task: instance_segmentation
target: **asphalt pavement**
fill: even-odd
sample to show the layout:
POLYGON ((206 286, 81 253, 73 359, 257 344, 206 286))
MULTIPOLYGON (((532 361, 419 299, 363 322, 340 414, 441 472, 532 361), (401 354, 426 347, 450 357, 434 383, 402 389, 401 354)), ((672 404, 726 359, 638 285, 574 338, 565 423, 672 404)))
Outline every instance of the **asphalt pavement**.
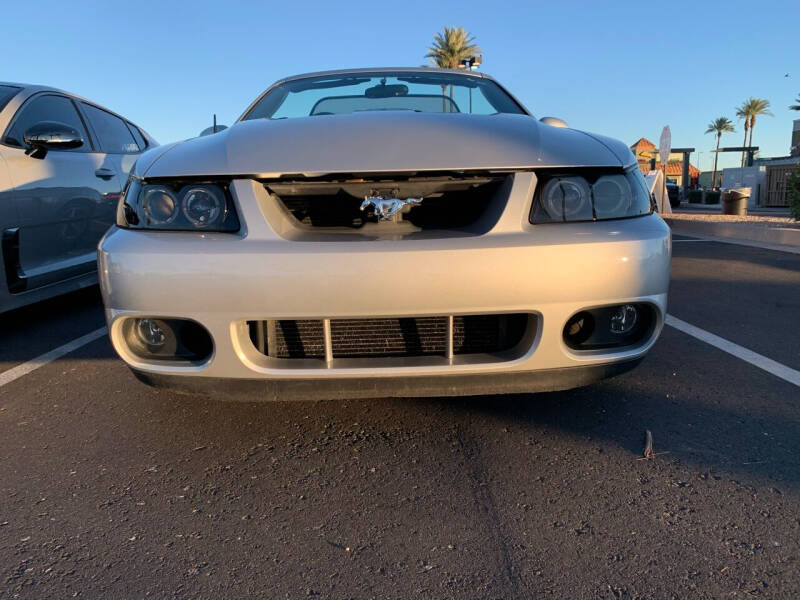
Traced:
MULTIPOLYGON (((251 403, 177 395, 138 384, 103 337, 0 387, 0 598, 624 598, 799 598, 800 590, 800 388, 726 352, 668 326, 656 346, 637 370, 593 386, 563 393, 467 398, 251 403), (653 432, 655 458, 641 460, 646 429, 653 432)), ((670 314, 796 370, 800 368, 800 255, 675 237, 670 314)), ((0 316, 0 374, 104 325, 98 291, 91 290, 0 316)))

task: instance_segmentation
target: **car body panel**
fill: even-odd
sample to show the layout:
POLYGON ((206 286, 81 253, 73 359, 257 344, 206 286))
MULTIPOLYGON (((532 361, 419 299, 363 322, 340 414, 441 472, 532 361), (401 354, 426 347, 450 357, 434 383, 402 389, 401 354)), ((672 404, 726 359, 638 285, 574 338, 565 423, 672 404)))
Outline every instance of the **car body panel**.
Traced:
MULTIPOLYGON (((510 170, 565 166, 623 166, 623 161, 602 142, 577 130, 550 127, 524 115, 419 114, 408 112, 375 112, 366 114, 330 115, 282 120, 260 120, 241 121, 217 134, 188 140, 159 156, 142 175, 149 177, 247 174, 262 177, 290 173, 313 175, 332 173, 353 173, 490 169, 510 170), (336 143, 309 143, 309 140, 336 140, 336 143)), ((631 153, 628 164, 635 162, 631 153)))
POLYGON ((93 271, 97 243, 114 219, 121 187, 117 166, 104 153, 51 152, 42 160, 31 159, 22 149, 5 147, 3 151, 11 172, 14 189, 7 198, 15 206, 16 220, 14 224, 20 231, 20 265, 30 279, 29 286, 33 288, 62 278, 60 274, 82 262, 88 271, 93 271), (95 176, 95 169, 110 168, 116 173, 111 179, 103 180, 95 176))
MULTIPOLYGON (((49 150, 43 158, 34 158, 25 154, 25 150, 0 140, 0 200, 0 233, 3 237, 3 258, 0 276, 0 312, 96 283, 96 245, 113 221, 122 187, 139 153, 121 154, 101 152, 93 128, 80 107, 82 101, 97 105, 67 92, 44 86, 27 86, 23 84, 8 84, 17 86, 21 89, 0 112, 0 134, 4 135, 28 102, 44 95, 64 96, 72 100, 87 129, 88 137, 78 151, 49 150)), ((137 127, 149 144, 156 143, 147 133, 137 127)), ((99 107, 114 116, 130 122, 105 108, 99 107)))

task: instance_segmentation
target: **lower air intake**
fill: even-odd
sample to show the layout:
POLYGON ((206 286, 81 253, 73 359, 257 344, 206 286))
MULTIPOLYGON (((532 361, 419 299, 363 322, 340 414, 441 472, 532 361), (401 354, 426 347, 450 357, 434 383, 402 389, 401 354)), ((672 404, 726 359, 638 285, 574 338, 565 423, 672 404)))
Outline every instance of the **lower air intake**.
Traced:
POLYGON ((458 316, 442 316, 407 318, 333 319, 329 323, 331 357, 326 357, 326 333, 324 320, 273 320, 248 322, 251 340, 258 350, 271 358, 288 359, 304 358, 319 359, 415 357, 477 354, 491 354, 510 351, 519 345, 535 316, 528 314, 495 314, 458 316))

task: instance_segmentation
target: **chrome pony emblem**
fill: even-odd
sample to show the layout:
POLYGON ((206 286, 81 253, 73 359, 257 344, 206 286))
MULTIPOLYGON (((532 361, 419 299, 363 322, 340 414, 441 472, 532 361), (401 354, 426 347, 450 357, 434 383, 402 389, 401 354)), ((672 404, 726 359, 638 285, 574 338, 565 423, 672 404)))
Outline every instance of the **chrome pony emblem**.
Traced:
POLYGON ((371 206, 373 213, 380 221, 389 221, 394 219, 404 208, 420 204, 424 198, 410 198, 402 199, 394 197, 385 198, 373 192, 370 195, 366 196, 360 207, 360 211, 365 211, 371 206))

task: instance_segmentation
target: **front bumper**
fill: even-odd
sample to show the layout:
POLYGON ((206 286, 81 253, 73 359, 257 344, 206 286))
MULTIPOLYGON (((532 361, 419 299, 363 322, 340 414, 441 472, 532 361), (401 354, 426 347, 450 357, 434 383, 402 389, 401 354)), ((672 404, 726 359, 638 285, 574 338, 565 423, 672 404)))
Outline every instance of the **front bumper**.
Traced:
POLYGON ((518 176, 503 217, 491 232, 478 236, 407 239, 321 241, 288 239, 268 224, 262 187, 256 182, 236 180, 232 188, 246 231, 239 235, 131 231, 113 228, 100 243, 99 270, 112 343, 119 354, 139 375, 154 382, 184 382, 188 388, 208 387, 215 380, 265 380, 277 385, 256 385, 259 394, 270 396, 317 387, 320 396, 336 396, 335 389, 350 390, 349 394, 388 395, 377 379, 409 396, 414 389, 441 394, 473 392, 480 376, 488 377, 485 389, 500 391, 534 391, 572 387, 612 373, 614 365, 642 359, 661 331, 666 305, 671 247, 669 229, 657 215, 617 221, 533 226, 513 215, 526 215, 535 182, 518 176), (321 368, 277 368, 256 351, 246 333, 245 321, 273 319, 332 319, 500 313, 535 313, 538 328, 525 351, 509 360, 372 363, 330 363, 321 368), (651 335, 639 345, 616 350, 574 351, 564 344, 561 333, 568 318, 582 309, 629 302, 647 302, 655 309, 656 323, 651 335), (121 321, 132 316, 191 319, 203 325, 213 337, 214 351, 204 364, 183 364, 140 360, 128 348, 122 333, 121 321), (558 383, 547 383, 556 371, 558 383), (333 381, 324 389, 316 384, 333 381))
POLYGON ((131 370, 139 380, 153 387, 167 389, 181 393, 249 400, 256 398, 269 401, 287 399, 300 400, 405 397, 436 397, 551 392, 589 385, 598 381, 624 373, 634 368, 644 357, 621 362, 535 371, 462 375, 318 379, 236 379, 203 377, 188 377, 131 370))

